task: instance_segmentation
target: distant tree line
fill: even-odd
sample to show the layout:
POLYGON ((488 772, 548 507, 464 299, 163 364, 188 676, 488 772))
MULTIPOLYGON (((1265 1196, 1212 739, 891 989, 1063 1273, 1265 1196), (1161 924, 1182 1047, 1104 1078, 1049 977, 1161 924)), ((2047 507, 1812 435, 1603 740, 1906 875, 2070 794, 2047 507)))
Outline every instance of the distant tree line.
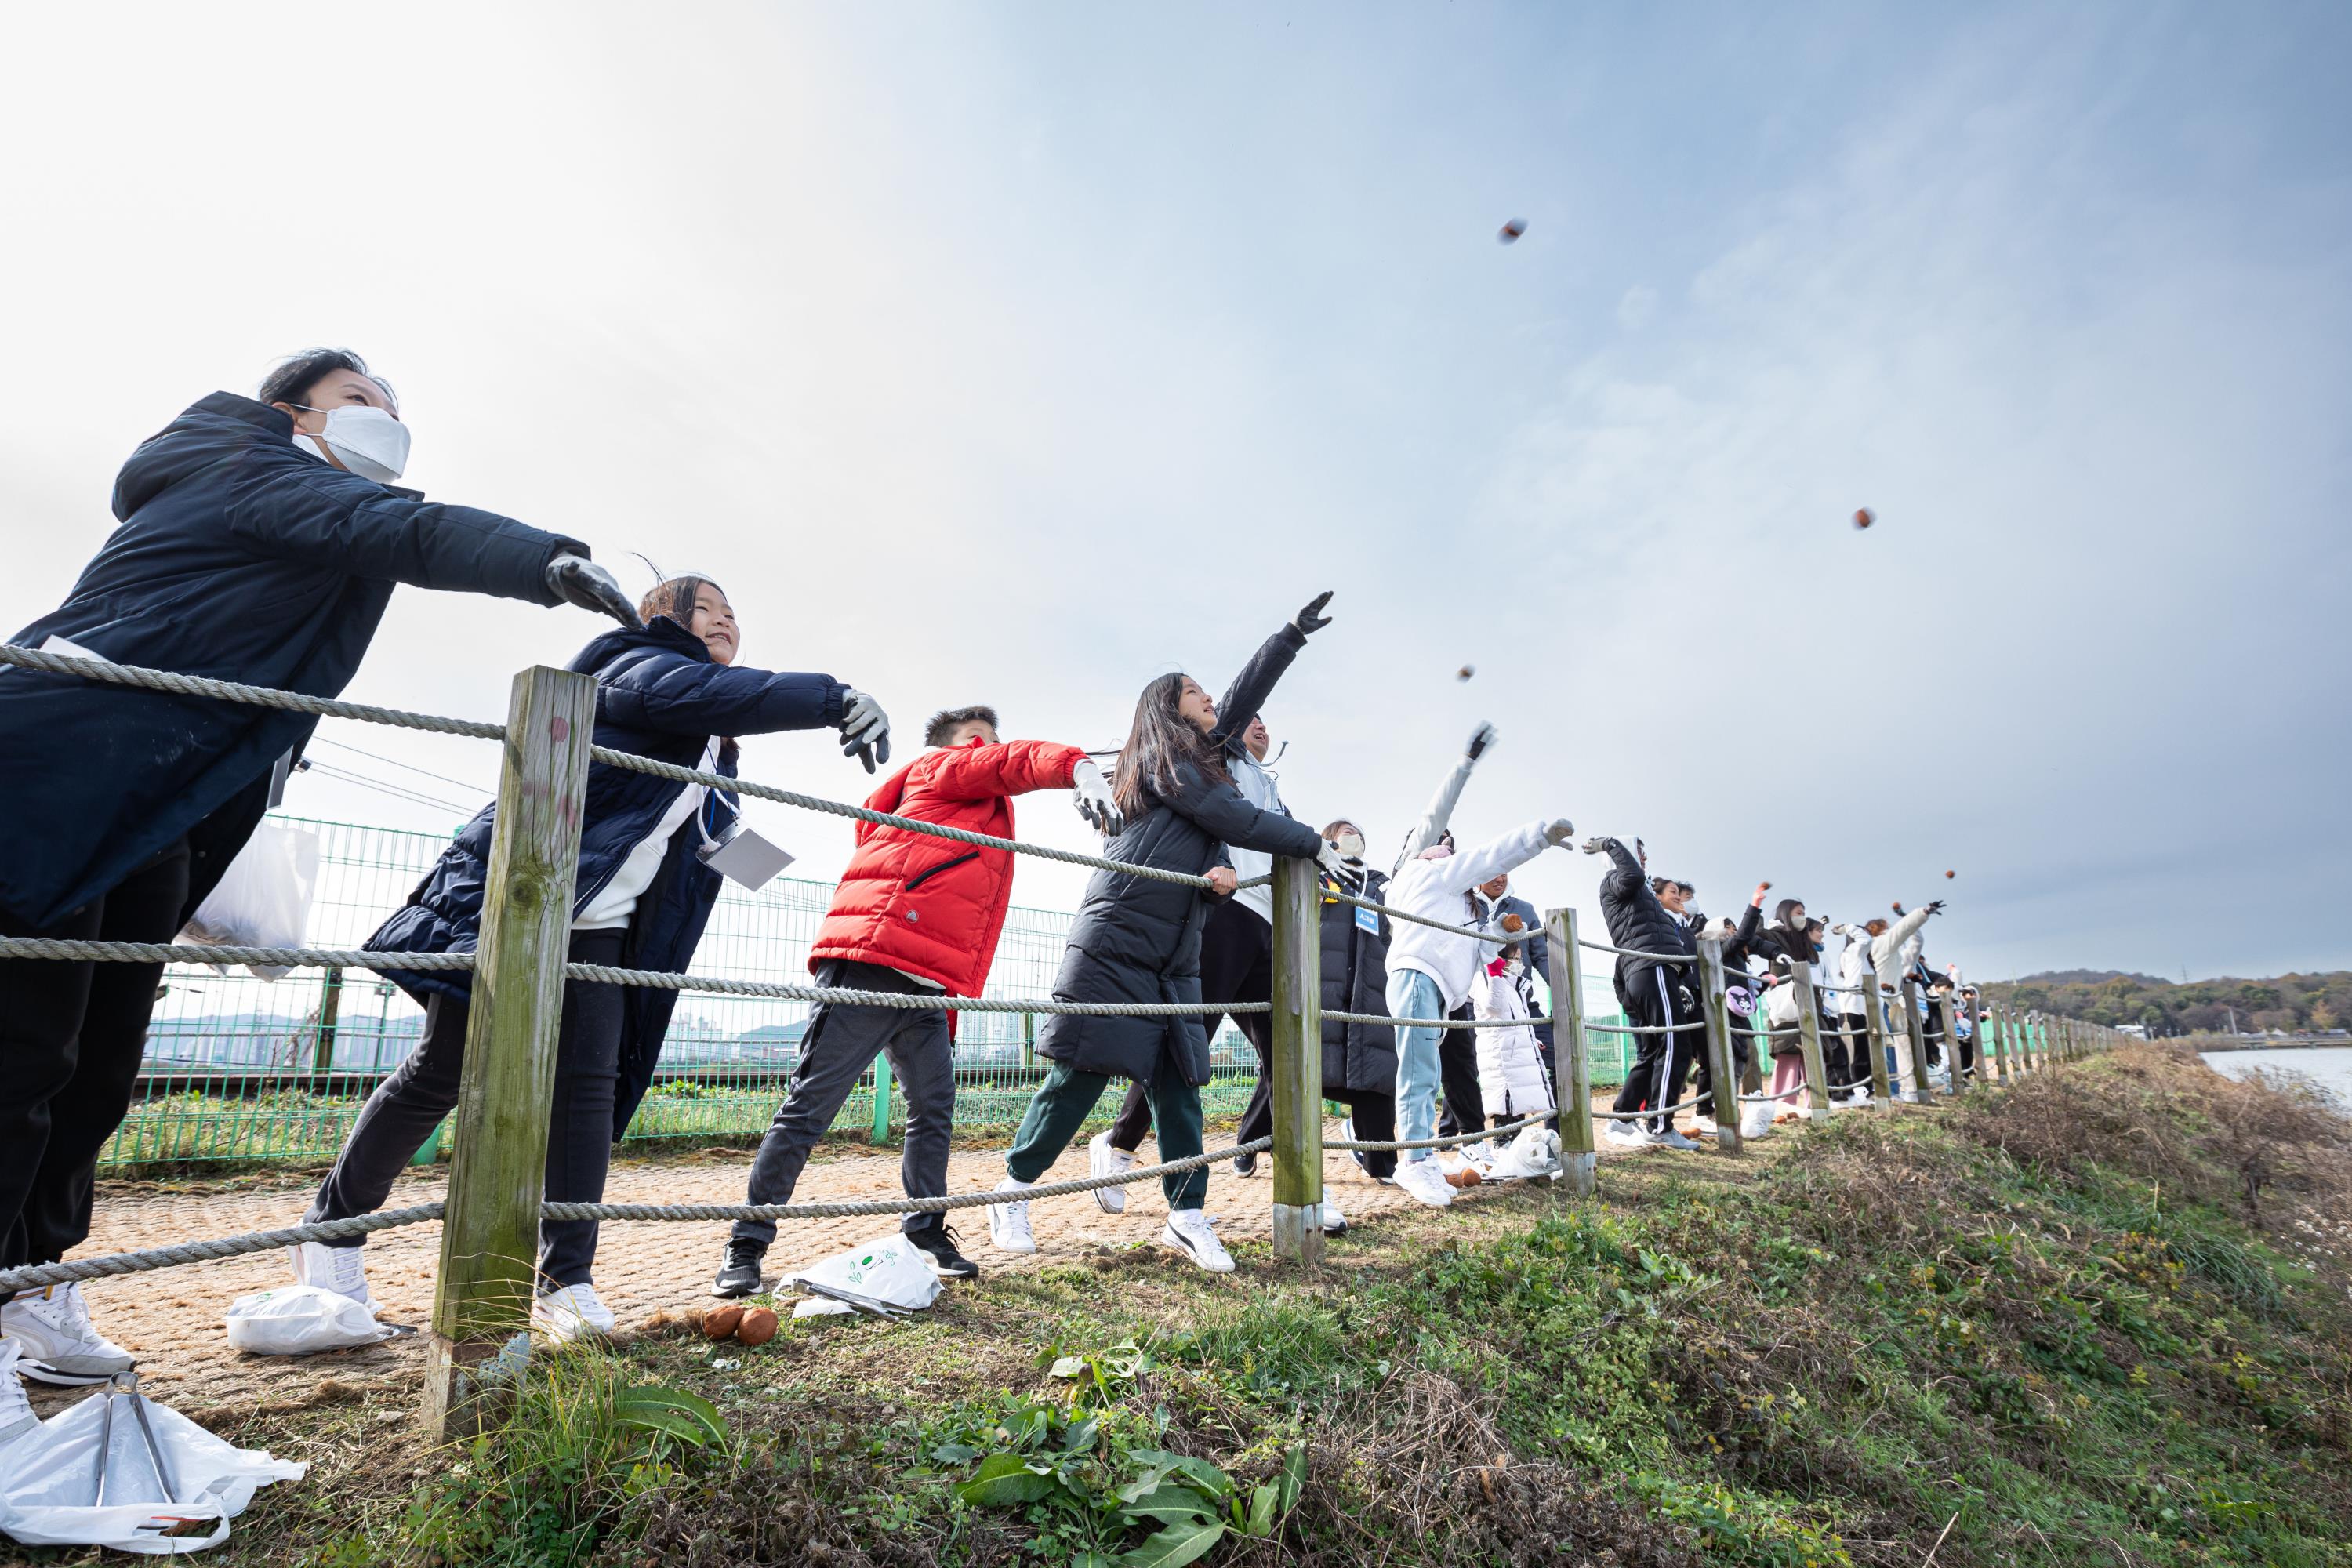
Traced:
POLYGON ((2287 975, 2264 979, 2217 978, 2182 983, 2124 972, 2075 970, 2046 973, 1983 986, 1995 1000, 2116 1026, 2139 1026, 2153 1037, 2190 1034, 2282 1030, 2294 1033, 2352 1027, 2352 972, 2287 975))

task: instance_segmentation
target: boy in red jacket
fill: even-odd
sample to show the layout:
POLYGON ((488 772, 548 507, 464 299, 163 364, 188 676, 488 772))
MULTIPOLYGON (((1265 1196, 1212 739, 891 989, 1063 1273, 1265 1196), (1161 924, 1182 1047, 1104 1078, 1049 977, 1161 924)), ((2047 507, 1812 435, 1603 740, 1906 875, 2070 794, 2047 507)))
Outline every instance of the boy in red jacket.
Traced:
MULTIPOLYGON (((983 987, 1009 907, 1013 855, 906 829, 860 823, 855 849, 813 950, 810 963, 818 985, 871 992, 977 995, 983 987)), ((944 1195, 954 1100, 949 1010, 820 1003, 810 1013, 790 1090, 754 1158, 747 1201, 757 1205, 787 1204, 809 1153, 879 1053, 887 1051, 908 1107, 901 1179, 908 1196, 944 1195)), ((1115 835, 1123 825, 1101 773, 1079 748, 1032 741, 999 742, 994 710, 975 706, 937 714, 925 731, 929 751, 885 781, 865 803, 867 808, 1006 839, 1014 836, 1011 795, 1041 789, 1071 787, 1080 814, 1102 832, 1115 835)), ((736 1298, 758 1292, 775 1223, 743 1219, 735 1223, 712 1294, 736 1298)), ((944 1276, 976 1277, 939 1214, 909 1214, 902 1228, 944 1276)))

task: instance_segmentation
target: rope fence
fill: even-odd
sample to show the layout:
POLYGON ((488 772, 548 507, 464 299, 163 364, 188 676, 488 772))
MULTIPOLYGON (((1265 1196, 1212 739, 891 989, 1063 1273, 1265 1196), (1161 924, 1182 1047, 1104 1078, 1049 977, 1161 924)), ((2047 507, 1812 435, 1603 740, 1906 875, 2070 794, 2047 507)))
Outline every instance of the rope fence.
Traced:
MULTIPOLYGON (((1728 1085, 1731 1038, 1770 1039, 1777 1031, 1728 1024, 1719 1005, 1706 1019, 1656 1025, 1593 1023, 1582 1015, 1580 951, 1664 965, 1699 966, 1715 990, 1724 984, 1719 941, 1702 936, 1697 953, 1645 952, 1579 938, 1573 910, 1555 910, 1541 928, 1517 931, 1450 924, 1325 885, 1313 860, 1277 860, 1274 873, 1242 886, 1274 886, 1275 994, 1307 999, 1279 1009, 1274 1002, 1103 1003, 873 991, 567 963, 562 954, 572 911, 491 900, 481 940, 497 965, 476 954, 0 937, 0 960, 205 964, 407 973, 481 972, 474 1033, 499 1066, 483 1068, 469 1052, 458 1137, 480 1136, 486 1104, 502 1104, 509 1131, 544 1127, 547 1105, 518 1107, 515 1087, 535 1082, 522 1071, 555 1049, 554 980, 842 1006, 1147 1019, 1275 1014, 1275 1075, 1290 1087, 1276 1104, 1309 1106, 1306 1121, 1283 1109, 1272 1135, 1161 1164, 1009 1191, 779 1205, 538 1203, 536 1218, 558 1221, 672 1222, 790 1221, 937 1213, 1066 1196, 1172 1176, 1273 1150, 1276 1255, 1308 1266, 1320 1257, 1321 1168, 1314 1149, 1362 1152, 1444 1150, 1505 1137, 1558 1118, 1566 1193, 1592 1194, 1593 1124, 1671 1121, 1704 1097, 1627 1111, 1592 1110, 1586 1089, 1588 1037, 1706 1034, 1717 1105, 1788 1101, 1810 1089, 1740 1096, 1728 1085), (1481 1130, 1422 1140, 1320 1139, 1318 1020, 1428 1030, 1553 1026, 1559 1033, 1553 1073, 1559 1109, 1481 1130), (1421 1019, 1318 1008, 1320 904, 1339 903, 1490 946, 1549 941, 1553 1009, 1546 1016, 1421 1019)), ((472 721, 1 645, 0 666, 190 698, 505 742, 500 798, 523 804, 499 816, 492 861, 517 876, 571 872, 579 852, 578 779, 593 763, 868 824, 1156 882, 1212 889, 1208 877, 986 835, 593 745, 587 677, 540 668, 518 676, 510 724, 472 721)), ((533 1213, 512 1199, 540 1193, 539 1166, 520 1155, 528 1138, 490 1141, 479 1172, 459 1162, 444 1203, 0 1272, 1 1293, 227 1258, 436 1221, 448 1226, 444 1256, 463 1260, 461 1279, 444 1270, 436 1313, 476 1312, 530 1275, 527 1229, 533 1213)), ((1927 1097, 1926 1044, 1957 1039, 1954 1023, 1926 1030, 1916 1015, 1884 1031, 1871 1008, 1865 1035, 1873 1080, 1908 1082, 1914 1099, 1927 1097), (1895 1037, 1908 1038, 1913 1060, 1879 1079, 1895 1037)), ((2009 1014, 1999 1079, 2082 1053, 2103 1033, 2070 1021, 2009 1014)), ((1811 1092, 1822 1092, 1813 994, 1870 995, 1878 986, 1809 988, 1801 1036, 1811 1092)), ((436 1373, 426 1404, 446 1415, 453 1388, 436 1373)), ((1978 1076, 1953 1059, 1946 1065, 1954 1090, 1978 1076)), ((1717 1147, 1738 1152, 1738 1127, 1718 1126, 1717 1147)), ((1898 1006, 1914 1004, 1907 979, 1898 1006)))

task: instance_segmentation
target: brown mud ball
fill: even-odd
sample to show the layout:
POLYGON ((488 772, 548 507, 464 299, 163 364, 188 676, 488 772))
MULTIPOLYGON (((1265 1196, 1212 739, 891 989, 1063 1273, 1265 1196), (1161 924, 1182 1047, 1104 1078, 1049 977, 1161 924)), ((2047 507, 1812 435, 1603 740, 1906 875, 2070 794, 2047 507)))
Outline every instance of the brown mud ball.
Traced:
POLYGON ((732 1337, 746 1310, 741 1305, 727 1305, 709 1310, 702 1318, 702 1331, 708 1339, 720 1341, 732 1337))
POLYGON ((734 1333, 738 1342, 748 1347, 755 1347, 765 1344, 774 1338, 779 1329, 779 1316, 773 1310, 756 1306, 743 1313, 734 1333))

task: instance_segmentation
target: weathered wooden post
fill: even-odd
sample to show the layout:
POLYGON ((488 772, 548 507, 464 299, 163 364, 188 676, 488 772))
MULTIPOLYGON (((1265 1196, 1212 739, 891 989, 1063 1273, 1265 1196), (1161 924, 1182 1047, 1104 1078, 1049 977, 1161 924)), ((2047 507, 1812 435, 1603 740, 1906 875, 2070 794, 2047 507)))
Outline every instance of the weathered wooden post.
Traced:
POLYGON ((513 683, 470 1004, 425 1387, 427 1423, 446 1436, 458 1436, 472 1423, 477 1368, 528 1326, 534 1285, 549 1124, 596 689, 590 676, 538 666, 520 673, 513 683))
POLYGON ((1804 1066, 1809 1108, 1812 1114, 1827 1116, 1834 1108, 1829 1097, 1817 1003, 1809 963, 1796 962, 1791 964, 1791 984, 1797 987, 1800 1039, 1804 1066))
MULTIPOLYGON (((1713 1117, 1717 1125, 1716 1142, 1718 1152, 1735 1155, 1741 1152, 1739 1083, 1731 1049, 1723 949, 1720 937, 1703 935, 1697 938, 1699 999, 1705 1024, 1704 1044, 1709 1067, 1713 1117)), ((1669 1062, 1677 1036, 1667 1037, 1669 1062)))
POLYGON ((1915 981, 1906 974, 1900 983, 1899 992, 1914 1079, 1914 1100, 1917 1103, 1928 1103, 1933 1096, 1923 1021, 1918 1011, 1915 981))
POLYGON ((1883 1105, 1892 1102, 1894 1089, 1887 1065, 1884 1004, 1874 966, 1865 965, 1863 989, 1864 993, 1864 1047, 1868 1053, 1869 1081, 1874 1102, 1883 1105))
POLYGON ((1596 1158, 1590 1082, 1589 1047, 1581 982, 1580 953, 1573 909, 1555 909, 1546 912, 1545 925, 1548 951, 1548 984, 1554 1019, 1555 1065, 1555 1095, 1559 1115, 1560 1157, 1564 1173, 1560 1184, 1570 1196, 1589 1197, 1596 1191, 1596 1158))
POLYGON ((1990 1079, 2006 1088, 2012 1078, 2005 1045, 2000 1035, 1999 1005, 1987 1000, 1980 1008, 1978 1020, 1979 1065, 1990 1068, 1990 1079))
POLYGON ((1274 930, 1272 1041, 1273 1187, 1272 1237, 1276 1258, 1312 1269, 1323 1260, 1323 1150, 1320 995, 1320 888, 1316 860, 1281 856, 1273 862, 1274 930))

